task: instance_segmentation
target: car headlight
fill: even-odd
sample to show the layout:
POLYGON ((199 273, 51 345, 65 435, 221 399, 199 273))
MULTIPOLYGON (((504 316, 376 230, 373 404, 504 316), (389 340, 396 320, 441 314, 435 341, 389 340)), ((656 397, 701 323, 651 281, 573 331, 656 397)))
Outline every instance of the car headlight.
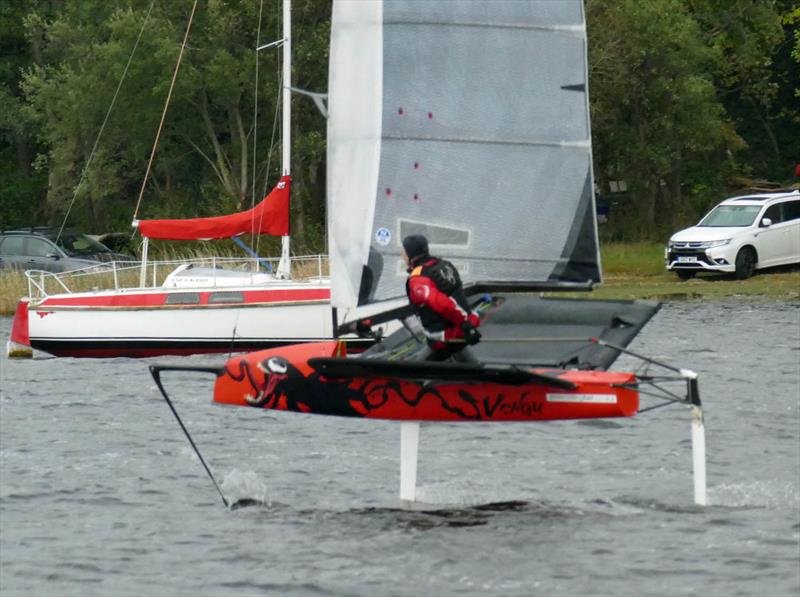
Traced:
POLYGON ((724 239, 722 240, 708 241, 700 243, 700 248, 704 248, 706 249, 718 247, 726 245, 730 243, 731 239, 724 239))

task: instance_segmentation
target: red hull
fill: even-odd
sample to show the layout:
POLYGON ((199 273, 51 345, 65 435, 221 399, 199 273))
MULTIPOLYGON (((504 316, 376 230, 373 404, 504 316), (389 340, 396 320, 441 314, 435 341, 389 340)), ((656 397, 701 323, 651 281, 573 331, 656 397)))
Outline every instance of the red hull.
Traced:
POLYGON ((515 385, 484 382, 423 382, 383 377, 328 379, 318 374, 307 362, 314 357, 344 356, 344 346, 338 341, 290 346, 256 352, 230 359, 215 386, 214 401, 222 404, 321 414, 379 419, 427 421, 537 421, 632 416, 638 411, 638 392, 635 388, 636 378, 634 373, 567 370, 531 370, 538 373, 572 382, 576 388, 567 390, 537 383, 515 385))
POLYGON ((25 298, 19 300, 14 317, 10 337, 11 341, 24 346, 30 346, 28 321, 29 315, 28 306, 29 300, 25 298))

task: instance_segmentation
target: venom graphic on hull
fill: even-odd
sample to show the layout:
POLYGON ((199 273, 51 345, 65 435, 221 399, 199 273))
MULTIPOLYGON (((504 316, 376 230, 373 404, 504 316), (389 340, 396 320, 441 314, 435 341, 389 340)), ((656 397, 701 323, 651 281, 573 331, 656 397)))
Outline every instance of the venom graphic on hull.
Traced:
POLYGON ((219 403, 287 411, 351 417, 404 420, 451 421, 519 421, 630 416, 638 410, 638 393, 629 386, 636 380, 634 374, 585 371, 566 371, 550 372, 575 382, 574 391, 538 383, 509 384, 489 382, 451 382, 432 380, 408 380, 387 375, 340 377, 327 377, 314 370, 307 361, 316 357, 336 355, 335 342, 262 351, 230 359, 215 386, 214 400, 219 403))
POLYGON ((408 388, 410 384, 392 380, 376 379, 330 380, 324 378, 315 372, 305 376, 282 356, 272 356, 257 364, 257 369, 264 373, 262 382, 253 373, 247 359, 238 360, 238 370, 233 371, 230 364, 226 365, 226 374, 236 381, 247 381, 254 392, 243 397, 250 406, 291 411, 342 416, 363 417, 395 400, 400 400, 412 408, 417 407, 425 397, 430 397, 439 401, 441 408, 459 418, 478 420, 482 418, 476 399, 466 392, 459 392, 458 400, 451 403, 439 392, 435 386, 408 388))

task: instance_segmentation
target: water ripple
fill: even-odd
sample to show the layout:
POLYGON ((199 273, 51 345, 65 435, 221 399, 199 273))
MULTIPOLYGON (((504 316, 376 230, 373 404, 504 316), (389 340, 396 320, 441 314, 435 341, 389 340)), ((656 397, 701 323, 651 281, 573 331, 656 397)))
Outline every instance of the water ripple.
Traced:
MULTIPOLYGON (((43 595, 348 595, 368 597, 387 595, 505 596, 798 594, 800 578, 797 556, 800 545, 800 403, 800 310, 794 305, 728 301, 667 304, 630 348, 699 372, 706 417, 709 507, 692 505, 690 415, 683 407, 662 409, 647 417, 534 425, 432 425, 421 428, 417 494, 421 502, 409 508, 399 500, 399 433, 396 424, 213 407, 209 401, 211 381, 176 375, 174 401, 228 501, 239 506, 226 508, 146 372, 150 363, 216 364, 217 357, 91 360, 57 359, 11 362, 0 357, 0 594, 27 597, 43 595)), ((7 334, 10 320, 0 320, 0 333, 7 334)), ((635 366, 624 356, 616 368, 635 366)))

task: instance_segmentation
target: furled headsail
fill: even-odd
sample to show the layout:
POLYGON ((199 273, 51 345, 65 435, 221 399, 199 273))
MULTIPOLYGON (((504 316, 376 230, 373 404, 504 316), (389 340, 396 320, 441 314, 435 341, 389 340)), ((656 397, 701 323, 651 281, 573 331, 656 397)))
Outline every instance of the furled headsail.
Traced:
POLYGON ((243 234, 265 234, 279 236, 289 235, 289 203, 291 180, 290 176, 283 176, 272 191, 258 204, 249 210, 221 216, 184 219, 141 220, 135 223, 143 237, 170 240, 206 240, 226 238, 243 234))
POLYGON ((328 152, 328 224, 334 306, 347 307, 402 295, 405 273, 401 258, 401 239, 410 233, 427 235, 433 253, 457 264, 464 281, 601 282, 594 199, 587 87, 586 34, 582 0, 519 2, 515 0, 431 2, 419 11, 420 3, 406 0, 363 3, 336 2, 333 9, 329 93, 328 152))

